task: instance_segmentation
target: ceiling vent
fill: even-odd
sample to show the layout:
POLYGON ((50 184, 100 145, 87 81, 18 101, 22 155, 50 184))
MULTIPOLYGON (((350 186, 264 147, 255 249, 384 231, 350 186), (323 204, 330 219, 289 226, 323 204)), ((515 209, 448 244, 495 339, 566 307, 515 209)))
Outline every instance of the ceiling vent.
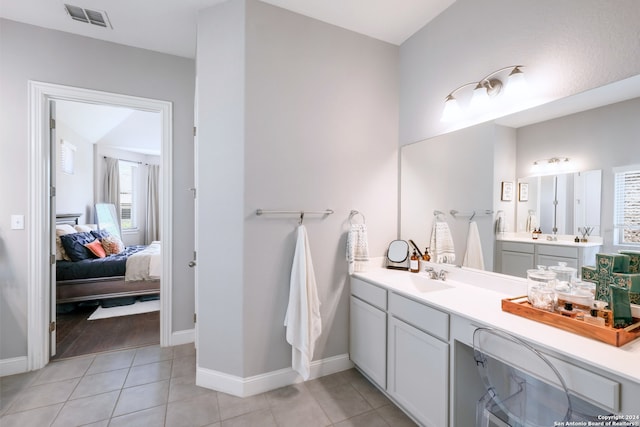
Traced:
POLYGON ((74 20, 95 25, 106 28, 112 28, 112 27, 105 11, 87 9, 76 6, 65 4, 65 9, 69 16, 74 20))

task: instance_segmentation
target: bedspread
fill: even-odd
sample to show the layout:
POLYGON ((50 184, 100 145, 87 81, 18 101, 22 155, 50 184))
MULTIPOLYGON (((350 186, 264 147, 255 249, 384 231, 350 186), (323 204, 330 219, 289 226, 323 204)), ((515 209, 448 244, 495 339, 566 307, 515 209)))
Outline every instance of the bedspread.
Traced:
POLYGON ((160 279, 161 271, 161 247, 159 241, 154 241, 143 250, 134 254, 127 258, 125 277, 125 281, 144 280, 156 280, 160 279))

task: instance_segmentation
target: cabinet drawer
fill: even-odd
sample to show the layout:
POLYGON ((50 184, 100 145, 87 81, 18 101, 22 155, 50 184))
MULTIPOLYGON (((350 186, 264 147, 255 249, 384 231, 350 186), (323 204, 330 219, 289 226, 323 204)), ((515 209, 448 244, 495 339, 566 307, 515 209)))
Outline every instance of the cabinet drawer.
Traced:
POLYGON ((521 252, 525 253, 529 253, 534 254, 534 245, 529 243, 510 242, 502 242, 502 250, 505 251, 521 252))
POLYGON ((351 278, 351 294, 383 310, 387 311, 387 292, 385 289, 356 278, 351 278))
POLYGON ((538 255, 546 255, 559 257, 574 258, 578 258, 578 254, 579 248, 575 247, 560 246, 541 244, 537 245, 538 255))
POLYGON ((390 293, 389 298, 389 313, 395 317, 403 320, 407 323, 432 335, 443 340, 449 340, 449 315, 443 312, 417 302, 394 293, 390 293))

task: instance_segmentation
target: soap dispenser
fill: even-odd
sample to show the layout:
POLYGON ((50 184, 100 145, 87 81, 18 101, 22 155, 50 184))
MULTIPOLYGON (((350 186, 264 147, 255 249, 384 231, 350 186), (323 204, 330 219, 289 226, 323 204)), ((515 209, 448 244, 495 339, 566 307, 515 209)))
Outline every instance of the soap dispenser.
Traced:
POLYGON ((429 248, 427 247, 426 246, 423 256, 423 261, 430 261, 431 258, 429 252, 428 253, 429 248))
POLYGON ((415 249, 414 249, 413 253, 410 258, 410 272, 415 273, 419 272, 419 258, 415 249))

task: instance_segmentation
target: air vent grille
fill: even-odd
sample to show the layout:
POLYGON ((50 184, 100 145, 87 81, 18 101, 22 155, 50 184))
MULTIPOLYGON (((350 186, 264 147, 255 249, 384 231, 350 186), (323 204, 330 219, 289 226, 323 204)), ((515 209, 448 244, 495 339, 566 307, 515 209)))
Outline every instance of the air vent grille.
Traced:
POLYGON ((105 28, 113 28, 110 24, 109 20, 105 11, 87 9, 72 5, 65 4, 65 9, 69 16, 74 20, 99 26, 105 28))

